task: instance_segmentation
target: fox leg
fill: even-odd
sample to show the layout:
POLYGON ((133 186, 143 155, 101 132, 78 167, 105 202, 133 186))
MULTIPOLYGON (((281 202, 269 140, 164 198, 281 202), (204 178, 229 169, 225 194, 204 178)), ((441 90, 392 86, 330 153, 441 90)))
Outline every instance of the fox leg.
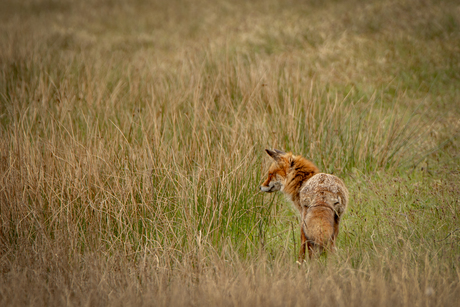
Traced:
POLYGON ((313 251, 314 253, 313 249, 314 247, 310 240, 307 241, 307 246, 309 255, 309 259, 312 259, 313 255, 313 251))
POLYGON ((301 228, 301 240, 299 256, 299 262, 302 263, 304 261, 305 257, 306 245, 307 239, 304 232, 302 225, 301 228))
POLYGON ((339 225, 337 222, 334 226, 334 230, 333 234, 331 238, 330 251, 334 252, 335 250, 335 241, 337 237, 339 230, 339 225))
POLYGON ((335 237, 332 237, 330 243, 329 251, 332 252, 336 251, 335 250, 335 237))

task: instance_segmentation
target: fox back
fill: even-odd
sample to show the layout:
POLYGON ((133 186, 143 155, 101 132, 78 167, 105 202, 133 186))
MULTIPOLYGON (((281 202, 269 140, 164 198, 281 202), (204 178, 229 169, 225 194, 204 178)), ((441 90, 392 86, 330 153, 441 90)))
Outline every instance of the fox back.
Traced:
POLYGON ((349 196, 347 188, 341 179, 331 174, 319 173, 308 180, 302 187, 300 194, 300 202, 302 207, 307 208, 321 204, 332 208, 339 219, 345 211, 348 203, 349 196))

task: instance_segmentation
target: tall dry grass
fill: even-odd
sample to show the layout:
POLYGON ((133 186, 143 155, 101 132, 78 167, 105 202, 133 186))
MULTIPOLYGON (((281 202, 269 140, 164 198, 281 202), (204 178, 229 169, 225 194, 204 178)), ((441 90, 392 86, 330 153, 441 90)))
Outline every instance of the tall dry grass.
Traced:
POLYGON ((2 305, 364 305, 453 305, 459 299, 458 195, 458 80, 459 6, 454 2, 393 1, 362 3, 358 1, 316 3, 278 2, 225 3, 192 2, 42 1, 7 2, 1 16, 0 134, 0 220, 0 301, 2 305), (298 243, 298 220, 283 198, 257 193, 266 168, 265 147, 277 147, 307 156, 324 171, 336 173, 347 183, 353 199, 339 234, 338 251, 332 258, 315 260, 299 268, 294 262, 298 243))

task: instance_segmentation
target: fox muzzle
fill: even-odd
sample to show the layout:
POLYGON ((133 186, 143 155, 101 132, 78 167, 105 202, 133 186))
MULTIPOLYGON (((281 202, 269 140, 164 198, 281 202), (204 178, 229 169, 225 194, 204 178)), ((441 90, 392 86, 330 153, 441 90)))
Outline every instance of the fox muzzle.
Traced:
POLYGON ((278 182, 269 182, 271 183, 267 186, 260 186, 260 190, 264 192, 268 192, 269 193, 281 190, 281 184, 278 182))
POLYGON ((270 187, 268 186, 260 186, 260 190, 263 192, 271 192, 270 189, 270 187))

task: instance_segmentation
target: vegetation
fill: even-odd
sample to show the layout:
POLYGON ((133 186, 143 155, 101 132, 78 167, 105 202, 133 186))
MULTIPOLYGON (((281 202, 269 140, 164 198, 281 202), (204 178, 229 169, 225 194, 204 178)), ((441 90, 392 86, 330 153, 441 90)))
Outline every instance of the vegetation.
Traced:
POLYGON ((0 306, 40 305, 53 306, 76 305, 149 305, 354 306, 452 306, 460 300, 460 167, 460 7, 456 1, 409 0, 397 1, 233 1, 3 0, 0 16, 0 306), (337 253, 299 265, 295 263, 300 237, 297 214, 282 196, 259 193, 270 159, 263 153, 265 148, 283 149, 309 158, 323 171, 341 176, 350 190, 350 205, 342 220, 337 253))

